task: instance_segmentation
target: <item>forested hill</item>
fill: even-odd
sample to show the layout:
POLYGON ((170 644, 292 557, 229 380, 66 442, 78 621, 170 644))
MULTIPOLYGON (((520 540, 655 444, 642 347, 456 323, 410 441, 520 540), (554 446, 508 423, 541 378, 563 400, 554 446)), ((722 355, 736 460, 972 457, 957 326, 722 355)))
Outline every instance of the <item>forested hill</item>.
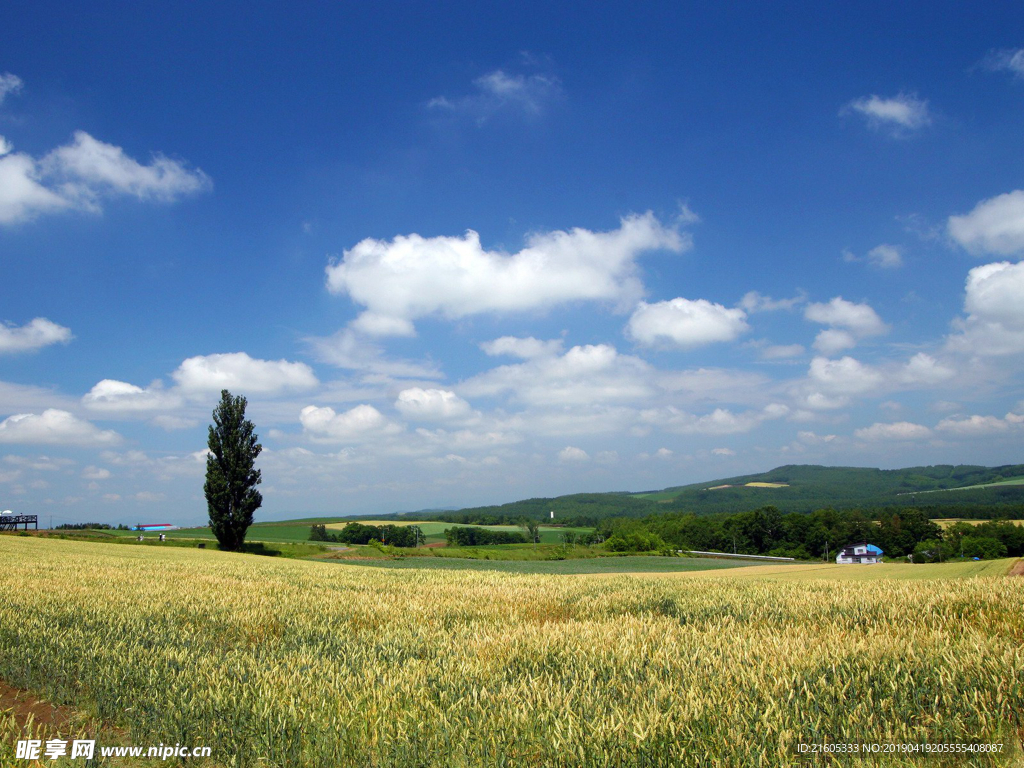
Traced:
POLYGON ((406 519, 413 517, 480 523, 506 521, 521 517, 548 518, 553 510, 556 522, 596 521, 609 516, 644 516, 660 512, 692 512, 698 514, 744 511, 771 504, 783 511, 809 511, 829 507, 838 509, 910 506, 936 509, 936 516, 963 517, 989 517, 1003 514, 1024 517, 1024 464, 989 467, 962 465, 944 465, 888 470, 870 468, 785 465, 763 473, 734 477, 640 493, 594 493, 530 499, 501 505, 465 509, 442 513, 403 515, 406 519))

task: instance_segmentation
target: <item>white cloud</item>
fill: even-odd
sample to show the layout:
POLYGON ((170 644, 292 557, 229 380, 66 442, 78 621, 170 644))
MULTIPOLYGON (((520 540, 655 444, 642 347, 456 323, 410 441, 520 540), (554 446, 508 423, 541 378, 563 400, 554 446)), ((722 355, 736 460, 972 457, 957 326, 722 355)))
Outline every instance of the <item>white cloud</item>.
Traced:
POLYGON ((6 443, 99 446, 114 444, 120 441, 120 437, 115 431, 101 430, 89 422, 79 419, 66 410, 48 409, 39 414, 15 414, 0 422, 0 442, 6 443))
POLYGON ((875 390, 883 383, 884 378, 879 371, 849 356, 845 356, 838 360, 832 360, 822 357, 815 357, 809 366, 808 377, 811 384, 827 394, 838 395, 856 395, 875 390))
POLYGON ((559 461, 569 463, 577 463, 589 461, 590 457, 587 452, 579 448, 572 446, 567 446, 557 453, 559 461))
POLYGON ((395 434, 402 430, 399 426, 390 421, 374 407, 366 404, 360 404, 343 413, 337 413, 330 407, 307 406, 300 412, 300 421, 306 433, 316 440, 344 442, 354 442, 381 436, 395 434))
POLYGON ((885 98, 875 95, 864 97, 851 101, 841 111, 841 115, 851 111, 864 115, 870 128, 878 130, 888 130, 894 135, 902 135, 931 124, 927 101, 919 99, 914 95, 901 93, 891 98, 885 98))
POLYGON ((1008 71, 1018 78, 1024 79, 1024 49, 1004 49, 991 52, 982 63, 982 66, 993 71, 1008 71))
POLYGON ((96 140, 84 131, 76 131, 72 143, 57 148, 38 160, 24 153, 10 153, 10 145, 5 143, 6 154, 0 155, 0 224, 12 224, 30 219, 39 214, 67 209, 72 209, 100 213, 102 198, 110 196, 125 195, 144 200, 171 202, 183 196, 207 190, 211 187, 210 179, 200 170, 191 170, 179 162, 157 154, 149 165, 143 165, 125 154, 122 148, 96 140))
POLYGON ((416 428, 417 437, 423 438, 430 445, 441 446, 447 449, 472 450, 489 449, 518 443, 522 441, 522 437, 514 431, 501 429, 486 429, 480 430, 472 429, 450 430, 441 429, 431 430, 423 428, 416 428))
POLYGON ((679 252, 691 246, 689 237, 673 228, 664 226, 650 213, 625 217, 616 231, 600 232, 578 229, 531 235, 525 248, 514 254, 483 250, 478 233, 469 230, 463 237, 423 237, 416 234, 395 237, 392 241, 365 239, 344 252, 342 260, 326 267, 326 285, 332 293, 349 295, 353 301, 366 307, 371 319, 360 324, 361 330, 385 332, 432 314, 458 318, 481 313, 537 310, 579 300, 635 301, 643 291, 637 273, 636 259, 644 251, 663 249, 679 252))
POLYGON ((812 431, 799 431, 797 437, 801 442, 812 445, 817 445, 830 443, 837 440, 836 434, 819 435, 812 431))
POLYGON ((475 120, 479 126, 501 112, 537 117, 542 114, 547 104, 562 94, 561 82, 555 76, 537 73, 530 75, 510 74, 498 69, 476 78, 473 82, 476 92, 462 97, 450 99, 444 96, 435 97, 426 104, 428 108, 438 112, 446 112, 467 116, 475 120))
POLYGON ((827 303, 811 303, 805 310, 805 318, 814 322, 848 330, 859 338, 884 334, 890 329, 867 303, 857 304, 837 296, 827 303))
POLYGON ((562 343, 561 339, 545 340, 539 340, 531 336, 524 338, 509 336, 505 336, 491 341, 481 343, 480 347, 488 356, 500 356, 505 355, 527 359, 557 355, 561 353, 562 343))
POLYGON ((749 291, 743 296, 738 305, 741 309, 750 314, 761 312, 783 310, 791 310, 796 306, 806 301, 806 295, 801 292, 797 296, 787 299, 773 299, 756 291, 749 291))
POLYGON ((388 358, 381 347, 365 339, 351 327, 340 330, 330 337, 308 337, 303 340, 314 357, 318 360, 338 367, 377 375, 401 378, 415 378, 436 379, 444 376, 435 364, 429 360, 421 361, 388 358))
POLYGON ((977 256, 992 254, 1002 256, 1016 255, 1024 252, 1024 190, 1015 190, 980 202, 967 214, 949 217, 947 225, 949 236, 970 253, 977 256))
POLYGON ((973 415, 963 418, 951 417, 941 420, 936 426, 937 430, 967 437, 996 435, 1006 433, 1013 429, 1021 429, 1024 425, 1024 416, 1010 412, 1003 418, 991 416, 973 415))
POLYGON ((284 360, 270 361, 252 358, 244 352, 194 356, 186 359, 172 375, 181 390, 188 394, 204 394, 227 389, 236 394, 273 394, 289 390, 306 390, 317 386, 318 382, 309 365, 284 360))
POLYGON ((826 329, 818 333, 813 344, 814 348, 823 354, 831 356, 847 349, 855 347, 857 342, 856 338, 848 331, 836 329, 826 329))
POLYGON ((49 189, 40 182, 40 176, 35 160, 22 153, 10 154, 10 145, 4 142, 7 152, 0 157, 0 225, 14 224, 31 218, 40 213, 54 212, 72 207, 72 202, 56 192, 49 189))
POLYGON ((563 355, 555 357, 540 357, 518 364, 501 366, 473 377, 458 387, 463 395, 485 397, 511 393, 515 399, 535 405, 557 405, 647 399, 655 392, 649 381, 653 369, 637 357, 621 355, 610 345, 574 346, 563 355))
POLYGON ((943 365, 931 356, 925 353, 918 353, 911 358, 903 368, 899 375, 899 381, 904 384, 911 385, 935 385, 949 380, 955 375, 955 371, 947 366, 943 365))
POLYGON ((407 418, 423 420, 440 421, 459 419, 464 419, 473 415, 470 404, 451 391, 436 389, 426 389, 415 387, 401 391, 395 403, 396 409, 407 418))
POLYGON ((909 441, 927 438, 931 435, 931 430, 924 426, 908 422, 896 422, 894 423, 876 423, 869 427, 856 430, 854 435, 859 439, 871 441, 909 441))
POLYGON ((722 435, 749 432, 764 422, 785 416, 790 411, 786 406, 774 403, 760 410, 749 410, 738 414, 723 408, 717 408, 707 414, 700 416, 683 411, 673 406, 642 411, 640 415, 641 422, 667 431, 682 434, 695 434, 722 435))
POLYGON ((84 131, 75 131, 72 143, 53 150, 39 162, 44 175, 62 182, 62 188, 71 185, 70 197, 92 201, 104 192, 128 195, 141 199, 171 202, 179 197, 207 190, 211 185, 210 179, 200 170, 191 171, 180 163, 156 154, 149 165, 143 165, 125 154, 122 148, 97 140, 84 131))
POLYGON ((627 324, 627 334, 640 343, 649 346, 661 344, 669 344, 688 349, 718 342, 732 341, 749 329, 744 311, 738 308, 730 309, 703 299, 693 300, 677 298, 671 300, 649 304, 641 301, 627 324))
POLYGON ((111 472, 107 469, 90 465, 84 468, 82 472, 82 478, 90 480, 103 480, 111 478, 111 472))
POLYGON ((964 308, 968 316, 953 323, 957 332, 949 337, 948 345, 951 350, 977 355, 1013 355, 1024 351, 1024 286, 1024 263, 997 262, 973 268, 967 275, 964 308))
POLYGON ((97 383, 82 399, 82 404, 90 410, 121 413, 159 410, 179 407, 182 401, 180 397, 157 388, 144 389, 126 382, 108 379, 104 379, 97 383))
POLYGON ((900 268, 903 264, 902 250, 897 246, 886 244, 882 244, 872 249, 867 253, 866 257, 871 264, 878 267, 888 269, 900 268))
POLYGON ((734 450, 727 448, 720 448, 722 447, 712 449, 711 454, 719 456, 733 456, 737 454, 734 450))
POLYGON ((70 329, 56 324, 45 318, 38 317, 21 327, 0 323, 0 354, 33 351, 52 344, 61 343, 67 343, 72 337, 70 329))
POLYGON ((22 89, 23 82, 19 77, 10 73, 0 74, 0 106, 8 95, 17 93, 22 89))

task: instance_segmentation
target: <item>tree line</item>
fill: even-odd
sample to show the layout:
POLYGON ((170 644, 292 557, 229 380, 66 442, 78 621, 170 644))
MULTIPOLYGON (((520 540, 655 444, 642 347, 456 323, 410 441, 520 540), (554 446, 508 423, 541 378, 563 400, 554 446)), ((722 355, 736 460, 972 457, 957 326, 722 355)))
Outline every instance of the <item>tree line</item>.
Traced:
POLYGON ((668 513, 641 518, 609 518, 598 525, 597 532, 606 538, 608 548, 625 550, 635 543, 638 550, 684 549, 814 559, 833 557, 840 548, 858 542, 873 543, 891 557, 913 555, 916 562, 960 556, 961 549, 965 557, 1024 556, 1024 528, 1007 521, 991 521, 978 525, 959 523, 945 530, 930 520, 926 512, 916 508, 886 508, 866 511, 860 510, 839 511, 827 508, 808 513, 782 512, 771 505, 750 511, 733 514, 697 515, 690 513, 668 513))

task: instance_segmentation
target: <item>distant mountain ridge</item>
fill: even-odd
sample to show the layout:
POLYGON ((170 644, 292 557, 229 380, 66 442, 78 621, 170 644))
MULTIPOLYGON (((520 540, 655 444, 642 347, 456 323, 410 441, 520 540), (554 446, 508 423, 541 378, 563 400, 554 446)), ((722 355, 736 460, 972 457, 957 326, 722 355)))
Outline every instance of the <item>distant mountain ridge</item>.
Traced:
POLYGON ((668 511, 701 514, 744 511, 771 504, 784 511, 807 512, 826 507, 839 509, 896 506, 947 507, 954 512, 957 508, 986 507, 994 511, 1018 507, 1024 512, 1024 464, 989 467, 973 465, 936 465, 887 470, 874 468, 785 465, 760 473, 725 478, 641 493, 618 492, 572 494, 558 497, 528 499, 500 505, 468 508, 437 514, 414 513, 403 517, 443 519, 457 521, 523 517, 549 518, 553 511, 557 520, 599 519, 611 516, 643 516, 668 511), (1005 484, 981 488, 971 487, 992 483, 1005 484), (938 492, 956 489, 956 493, 938 492))

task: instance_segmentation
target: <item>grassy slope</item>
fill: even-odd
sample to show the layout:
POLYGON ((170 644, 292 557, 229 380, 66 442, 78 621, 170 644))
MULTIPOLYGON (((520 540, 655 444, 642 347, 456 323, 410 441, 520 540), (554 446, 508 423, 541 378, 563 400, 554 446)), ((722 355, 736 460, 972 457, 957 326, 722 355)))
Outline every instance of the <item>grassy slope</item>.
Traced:
POLYGON ((844 508, 889 506, 1016 505, 1024 504, 1024 464, 989 467, 969 465, 941 465, 888 470, 870 468, 787 465, 762 473, 712 480, 700 483, 635 493, 576 494, 554 498, 529 499, 496 506, 469 508, 448 514, 455 519, 501 515, 546 518, 550 509, 563 519, 584 516, 596 519, 611 516, 642 516, 668 511, 705 513, 746 511, 760 506, 774 505, 785 511, 808 511, 825 507, 844 508), (784 484, 789 487, 744 487, 748 483, 784 484), (953 488, 960 489, 957 493, 932 493, 953 488), (735 487, 707 490, 721 484, 735 487))

